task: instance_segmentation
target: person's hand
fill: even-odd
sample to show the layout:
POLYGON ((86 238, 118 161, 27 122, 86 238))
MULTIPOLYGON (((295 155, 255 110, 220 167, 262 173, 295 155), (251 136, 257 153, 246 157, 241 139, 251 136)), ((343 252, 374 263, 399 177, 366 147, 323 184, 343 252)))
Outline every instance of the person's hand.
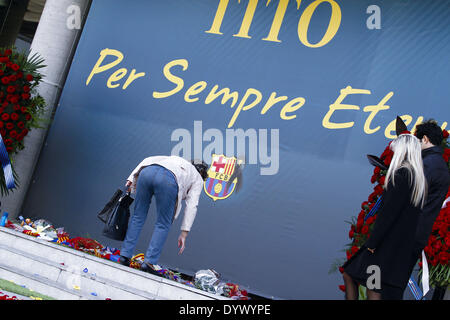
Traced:
POLYGON ((127 191, 130 192, 130 188, 132 184, 132 182, 128 180, 127 181, 125 185, 127 187, 128 187, 127 191))
POLYGON ((375 250, 376 249, 367 248, 367 250, 371 252, 373 255, 375 250))
POLYGON ((185 248, 185 244, 187 235, 188 235, 188 231, 183 231, 180 234, 179 238, 178 236, 178 248, 180 248, 179 253, 180 254, 182 254, 185 248))

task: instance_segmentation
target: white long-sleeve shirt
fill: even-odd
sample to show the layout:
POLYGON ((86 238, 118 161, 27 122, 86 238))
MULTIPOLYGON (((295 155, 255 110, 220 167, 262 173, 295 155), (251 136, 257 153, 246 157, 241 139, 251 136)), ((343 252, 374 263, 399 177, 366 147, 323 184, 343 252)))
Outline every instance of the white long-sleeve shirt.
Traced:
POLYGON ((190 231, 191 228, 196 216, 198 203, 203 187, 203 180, 201 176, 194 166, 189 161, 177 156, 153 156, 144 159, 133 171, 130 175, 127 180, 132 182, 131 188, 132 192, 136 192, 136 185, 139 173, 144 168, 153 164, 159 165, 171 171, 175 176, 178 186, 178 199, 174 220, 178 217, 181 210, 181 201, 185 199, 185 207, 181 230, 190 231))

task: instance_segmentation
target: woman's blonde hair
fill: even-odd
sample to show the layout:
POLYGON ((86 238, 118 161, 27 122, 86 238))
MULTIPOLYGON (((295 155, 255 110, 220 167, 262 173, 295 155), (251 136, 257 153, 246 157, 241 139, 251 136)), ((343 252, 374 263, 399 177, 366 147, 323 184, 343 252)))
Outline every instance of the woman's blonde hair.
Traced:
POLYGON ((425 201, 427 190, 427 184, 423 169, 423 163, 421 153, 421 145, 418 138, 411 134, 401 134, 390 144, 390 148, 394 152, 393 157, 386 175, 384 187, 386 189, 391 179, 394 186, 394 177, 397 170, 401 168, 407 168, 411 174, 410 183, 413 183, 413 191, 411 197, 411 202, 414 206, 423 208, 425 201))

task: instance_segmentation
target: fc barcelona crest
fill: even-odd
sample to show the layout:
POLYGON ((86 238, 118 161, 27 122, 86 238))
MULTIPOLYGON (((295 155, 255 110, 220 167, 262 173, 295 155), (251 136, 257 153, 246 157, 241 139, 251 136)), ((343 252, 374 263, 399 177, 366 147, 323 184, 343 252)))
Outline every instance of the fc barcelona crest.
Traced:
POLYGON ((218 200, 222 200, 228 198, 235 190, 239 188, 242 181, 240 181, 242 177, 241 172, 242 161, 238 160, 234 157, 227 157, 223 155, 219 155, 213 154, 211 165, 208 171, 208 177, 205 181, 204 188, 205 193, 215 201, 218 200))

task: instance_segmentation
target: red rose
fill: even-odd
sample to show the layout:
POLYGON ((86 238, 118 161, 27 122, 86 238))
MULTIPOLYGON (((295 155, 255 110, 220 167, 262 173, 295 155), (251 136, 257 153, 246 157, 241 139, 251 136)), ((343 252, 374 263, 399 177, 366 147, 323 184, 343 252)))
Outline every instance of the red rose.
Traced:
POLYGON ((443 135, 444 139, 447 139, 449 136, 449 134, 447 130, 443 130, 443 135))
POLYGON ((351 253, 354 254, 359 250, 358 247, 354 246, 352 246, 351 249, 351 253))
POLYGON ((344 285, 339 285, 339 289, 344 292, 346 291, 346 286, 344 285))
POLYGON ((344 268, 342 267, 343 266, 339 267, 339 270, 341 274, 344 272, 344 268))
POLYGON ((18 134, 15 130, 11 130, 9 134, 11 138, 16 138, 18 134))
POLYGON ((450 235, 449 237, 450 233, 449 235, 448 233, 445 239, 445 243, 447 247, 450 247, 450 235))
POLYGON ((22 113, 26 113, 28 111, 27 108, 22 106, 20 109, 22 113))
POLYGON ((433 257, 430 261, 430 263, 432 266, 436 266, 438 262, 437 258, 433 257))
POLYGON ((6 129, 8 130, 12 130, 14 128, 14 124, 10 122, 9 121, 6 125, 6 129))
POLYGON ((31 90, 29 86, 24 86, 23 89, 24 92, 27 93, 31 91, 29 90, 31 90))
POLYGON ((26 80, 30 82, 33 81, 34 78, 33 77, 31 74, 27 74, 26 76, 26 80))
POLYGON ((19 115, 16 113, 12 113, 11 115, 11 119, 15 121, 19 119, 19 115))
POLYGON ((380 177, 379 182, 380 185, 384 186, 385 182, 385 176, 381 176, 383 177, 380 177))
POLYGON ((18 128, 23 129, 25 125, 25 124, 21 121, 17 123, 18 128))
POLYGON ((12 140, 10 139, 5 139, 4 142, 6 146, 8 146, 12 144, 12 140))
POLYGON ((6 85, 10 83, 10 78, 6 76, 2 78, 2 82, 5 86, 6 85))
POLYGON ((371 178, 371 182, 372 184, 376 182, 377 178, 378 177, 374 174, 371 178))
POLYGON ((10 56, 12 54, 12 50, 10 49, 6 49, 4 53, 5 56, 10 56))
POLYGON ((17 76, 15 75, 11 75, 9 78, 11 82, 15 82, 17 80, 17 76))
POLYGON ((438 256, 439 262, 444 265, 447 265, 449 259, 449 255, 448 253, 443 251, 444 252, 440 252, 438 256))
POLYGON ((368 234, 369 230, 369 227, 366 225, 365 224, 362 228, 361 233, 364 234, 368 234))
POLYGON ((7 147, 6 149, 8 153, 11 153, 13 150, 13 148, 11 147, 7 147))
POLYGON ((378 185, 374 188, 374 192, 378 195, 382 195, 383 193, 383 186, 379 184, 380 185, 378 185))
POLYGON ((10 94, 15 92, 16 90, 15 86, 8 86, 7 88, 7 92, 10 93, 10 94))
POLYGON ((26 116, 25 117, 28 122, 31 118, 31 115, 30 114, 26 114, 26 116))
POLYGON ((384 161, 385 165, 388 166, 389 166, 392 160, 393 155, 389 154, 390 155, 387 155, 384 161))
POLYGON ((368 206, 369 203, 366 201, 362 203, 361 206, 362 209, 365 209, 365 206, 368 206))
POLYGON ((28 93, 24 93, 20 96, 22 96, 22 99, 27 100, 30 98, 30 94, 28 93))
POLYGON ((20 66, 16 64, 12 64, 11 68, 15 71, 18 71, 20 68, 20 66))
POLYGON ((10 102, 13 104, 17 104, 19 101, 19 97, 17 96, 15 96, 11 98, 10 102))
POLYGON ((3 113, 1 117, 3 121, 5 121, 9 120, 10 116, 8 113, 3 113))
POLYGON ((371 225, 375 220, 376 219, 375 216, 373 216, 369 217, 366 221, 367 226, 368 225, 371 225))
POLYGON ((352 230, 350 230, 349 235, 350 240, 351 239, 354 238, 354 231, 352 230))
POLYGON ((352 255, 350 251, 346 251, 347 260, 349 260, 350 259, 352 255))
POLYGON ((20 108, 20 105, 17 105, 17 104, 13 106, 14 111, 16 111, 20 110, 21 106, 20 108))
POLYGON ((360 232, 361 229, 364 223, 364 222, 363 220, 359 220, 357 221, 356 230, 358 232, 360 232))

